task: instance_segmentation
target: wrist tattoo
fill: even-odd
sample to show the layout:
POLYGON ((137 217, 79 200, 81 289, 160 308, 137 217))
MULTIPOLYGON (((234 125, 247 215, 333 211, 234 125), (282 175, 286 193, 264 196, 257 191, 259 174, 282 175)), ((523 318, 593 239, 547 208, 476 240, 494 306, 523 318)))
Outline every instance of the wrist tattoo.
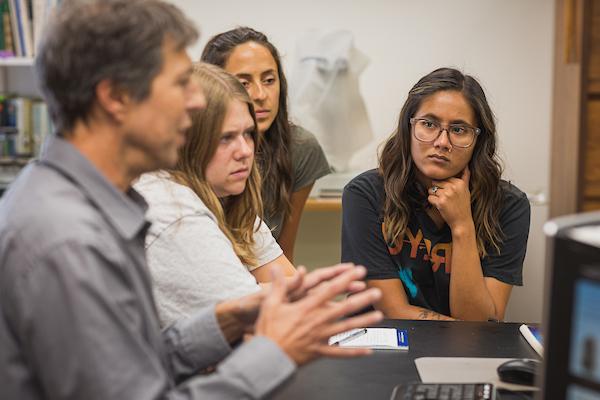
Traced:
POLYGON ((420 313, 419 315, 419 319, 434 320, 444 320, 448 318, 444 315, 436 312, 435 311, 423 309, 420 313))

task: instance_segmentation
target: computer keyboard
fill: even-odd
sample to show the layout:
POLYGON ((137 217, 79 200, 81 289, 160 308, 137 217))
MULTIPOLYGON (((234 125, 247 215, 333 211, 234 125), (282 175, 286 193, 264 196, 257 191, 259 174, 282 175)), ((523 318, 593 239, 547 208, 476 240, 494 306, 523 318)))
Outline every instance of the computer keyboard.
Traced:
POLYGON ((457 384, 445 383, 438 384, 414 382, 397 385, 392 394, 391 400, 490 400, 494 399, 494 388, 492 384, 488 383, 480 383, 476 384, 470 383, 461 383, 457 384))

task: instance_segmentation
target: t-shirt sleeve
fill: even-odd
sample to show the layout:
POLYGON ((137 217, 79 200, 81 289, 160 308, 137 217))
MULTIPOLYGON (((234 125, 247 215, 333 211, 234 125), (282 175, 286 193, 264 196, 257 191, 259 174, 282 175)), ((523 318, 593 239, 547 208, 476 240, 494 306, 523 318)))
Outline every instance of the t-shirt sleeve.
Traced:
POLYGON ((255 242, 254 249, 257 260, 257 265, 254 267, 247 267, 251 271, 274 260, 283 254, 283 251, 273 236, 269 228, 264 221, 257 217, 256 224, 259 224, 258 230, 254 234, 254 238, 255 242))
POLYGON ((512 285, 522 286, 522 274, 523 264, 526 252, 530 223, 530 204, 525 194, 510 184, 505 194, 504 205, 499 218, 503 236, 503 241, 500 246, 500 250, 499 254, 495 249, 488 249, 488 256, 482 260, 483 276, 495 278, 502 282, 512 285))
POLYGON ((388 251, 382 232, 380 213, 381 205, 373 187, 362 181, 363 185, 352 181, 344 189, 342 201, 342 242, 341 247, 342 255, 341 262, 352 262, 358 265, 364 265, 367 269, 367 279, 389 279, 398 278, 397 269, 388 251))
POLYGON ((318 179, 330 173, 331 168, 322 149, 315 136, 311 133, 299 127, 294 127, 295 131, 292 140, 292 156, 293 180, 292 191, 295 192, 307 186, 312 184, 318 179))

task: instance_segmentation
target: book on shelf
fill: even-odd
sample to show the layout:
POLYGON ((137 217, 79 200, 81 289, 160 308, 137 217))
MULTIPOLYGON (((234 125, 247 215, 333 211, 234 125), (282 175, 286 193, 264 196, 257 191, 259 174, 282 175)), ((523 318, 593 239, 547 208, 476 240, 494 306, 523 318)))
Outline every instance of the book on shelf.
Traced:
POLYGON ((23 42, 24 46, 23 51, 23 57, 33 58, 34 54, 34 47, 32 38, 33 32, 32 33, 31 12, 31 2, 27 0, 14 0, 17 4, 17 8, 19 20, 18 23, 20 24, 19 31, 23 36, 23 42))
POLYGON ((18 131, 16 138, 16 155, 21 156, 33 154, 31 123, 31 111, 32 99, 21 97, 10 99, 9 100, 12 104, 12 109, 15 113, 15 126, 18 131))
POLYGON ((23 50, 21 36, 18 30, 18 19, 16 11, 15 0, 5 0, 8 2, 8 6, 10 17, 10 22, 12 37, 14 48, 15 56, 23 56, 23 50))
POLYGON ((43 143, 47 134, 52 131, 52 126, 46 104, 42 100, 26 97, 0 96, 0 157, 34 157, 39 155, 43 143))
POLYGON ((0 0, 1 23, 0 42, 0 57, 14 56, 19 57, 33 58, 37 47, 41 39, 44 28, 52 11, 60 2, 60 0, 0 0))
POLYGON ((49 17, 53 9, 57 4, 57 0, 32 0, 32 34, 34 50, 34 54, 37 48, 41 38, 49 17))
POLYGON ((4 28, 3 7, 4 9, 4 0, 0 0, 0 50, 5 51, 6 51, 5 35, 4 28))
POLYGON ((34 100, 32 103, 32 145, 33 155, 37 156, 41 153, 43 144, 47 135, 51 132, 52 128, 50 119, 46 103, 40 100, 34 100))

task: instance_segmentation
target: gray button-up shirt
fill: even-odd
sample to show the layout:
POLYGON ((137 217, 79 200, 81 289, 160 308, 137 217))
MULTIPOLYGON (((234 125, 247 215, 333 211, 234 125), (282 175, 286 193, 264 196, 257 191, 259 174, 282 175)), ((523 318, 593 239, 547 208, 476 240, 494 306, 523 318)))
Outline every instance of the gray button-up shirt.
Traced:
POLYGON ((144 399, 257 398, 264 396, 293 372, 295 366, 274 343, 263 337, 255 338, 232 353, 217 324, 213 307, 201 310, 191 318, 178 322, 160 333, 144 251, 144 240, 148 225, 144 217, 146 204, 141 196, 132 189, 125 194, 116 189, 99 171, 68 142, 54 137, 41 160, 27 166, 0 201, 0 398, 25 400, 34 399, 144 399), (199 370, 227 357, 214 374, 206 376, 192 376, 199 370))

